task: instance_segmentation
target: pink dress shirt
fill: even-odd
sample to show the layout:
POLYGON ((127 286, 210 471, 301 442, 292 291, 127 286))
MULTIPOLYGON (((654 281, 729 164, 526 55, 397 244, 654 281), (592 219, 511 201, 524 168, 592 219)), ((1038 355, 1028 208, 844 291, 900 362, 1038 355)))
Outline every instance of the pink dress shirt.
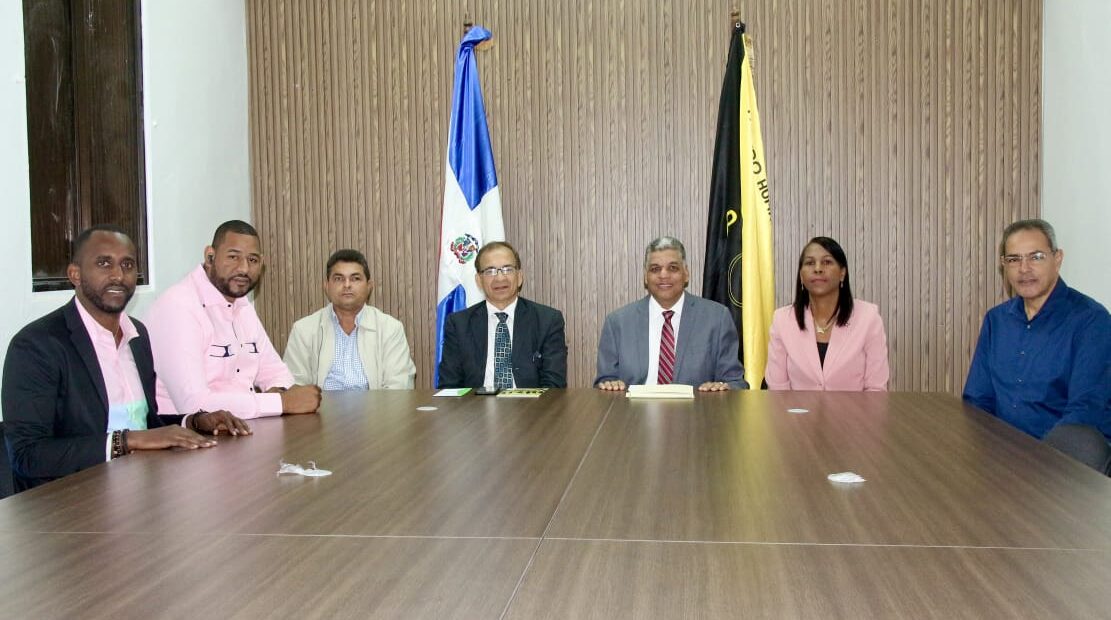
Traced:
POLYGON ((880 391, 886 391, 889 378, 889 370, 885 330, 876 304, 854 299, 853 313, 847 325, 833 327, 824 366, 820 362, 813 319, 809 312, 805 313, 806 330, 799 330, 792 305, 777 309, 773 316, 765 377, 770 390, 880 391))
POLYGON ((147 416, 149 407, 136 364, 130 346, 130 341, 140 335, 126 313, 120 313, 121 342, 116 344, 114 334, 98 323, 84 307, 80 300, 75 300, 75 306, 92 343, 104 383, 109 405, 105 457, 106 461, 111 460, 111 439, 113 430, 147 430, 147 416))
POLYGON ((198 266, 186 278, 169 288, 151 307, 145 320, 150 334, 156 372, 158 376, 158 404, 160 412, 172 411, 183 412, 226 410, 242 418, 282 415, 281 395, 276 393, 257 393, 255 388, 290 387, 294 382, 292 376, 274 349, 251 303, 244 297, 228 302, 209 280, 202 266, 198 266))

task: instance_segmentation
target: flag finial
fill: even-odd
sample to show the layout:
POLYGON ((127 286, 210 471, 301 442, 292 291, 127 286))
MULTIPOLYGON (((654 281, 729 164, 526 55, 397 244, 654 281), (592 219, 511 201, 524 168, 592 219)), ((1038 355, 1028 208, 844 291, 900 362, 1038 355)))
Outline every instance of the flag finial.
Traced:
MULTIPOLYGON (((494 42, 492 36, 477 43, 474 48, 477 51, 486 51, 490 49, 494 46, 494 42)), ((465 14, 463 25, 463 35, 465 36, 475 25, 468 14, 465 14)))
POLYGON ((730 22, 731 28, 735 29, 739 29, 743 34, 745 31, 745 24, 741 20, 740 13, 738 9, 735 7, 730 10, 730 22))

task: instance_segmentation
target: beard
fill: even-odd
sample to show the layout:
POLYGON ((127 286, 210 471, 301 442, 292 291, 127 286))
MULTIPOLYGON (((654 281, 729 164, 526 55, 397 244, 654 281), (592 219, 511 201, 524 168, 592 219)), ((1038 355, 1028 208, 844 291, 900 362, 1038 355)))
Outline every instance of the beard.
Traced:
POLYGON ((81 291, 84 297, 95 307, 104 312, 112 314, 117 314, 123 311, 135 292, 135 287, 124 284, 114 285, 121 287, 126 291, 122 302, 118 302, 114 300, 109 300, 105 298, 105 292, 110 286, 106 286, 98 290, 94 289, 91 284, 83 280, 81 283, 81 291))
MULTIPOLYGON (((233 290, 230 285, 231 278, 224 278, 217 275, 210 271, 209 274, 209 280, 220 293, 230 298, 238 298, 243 297, 255 289, 258 283, 257 279, 251 280, 249 276, 241 276, 249 279, 249 284, 245 290, 239 291, 233 290)), ((231 277, 240 277, 242 274, 236 274, 231 277)))

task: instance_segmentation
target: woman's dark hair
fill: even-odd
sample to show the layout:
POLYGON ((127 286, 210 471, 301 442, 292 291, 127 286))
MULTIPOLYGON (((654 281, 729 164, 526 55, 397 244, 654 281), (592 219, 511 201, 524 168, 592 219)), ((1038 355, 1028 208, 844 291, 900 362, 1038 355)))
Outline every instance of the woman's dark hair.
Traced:
POLYGON ((795 298, 793 303, 795 314, 800 330, 805 330, 805 312, 809 305, 809 293, 803 285, 800 273, 807 247, 812 244, 816 244, 827 250, 841 268, 845 270, 845 275, 839 290, 839 297, 835 312, 837 326, 845 326, 851 317, 853 306, 853 296, 851 290, 846 254, 843 249, 836 240, 828 237, 814 237, 804 247, 800 255, 796 272, 796 285, 795 298))

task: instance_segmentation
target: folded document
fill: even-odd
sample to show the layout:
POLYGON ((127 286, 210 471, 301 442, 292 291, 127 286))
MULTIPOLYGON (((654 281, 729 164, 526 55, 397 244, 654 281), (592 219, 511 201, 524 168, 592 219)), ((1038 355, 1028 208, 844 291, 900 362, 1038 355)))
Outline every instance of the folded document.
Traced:
POLYGON ((547 391, 547 388, 507 388, 499 391, 496 398, 539 398, 543 393, 547 391))
POLYGON ((694 399, 694 387, 690 385, 674 384, 666 384, 664 385, 632 385, 628 387, 627 398, 670 399, 694 399))

